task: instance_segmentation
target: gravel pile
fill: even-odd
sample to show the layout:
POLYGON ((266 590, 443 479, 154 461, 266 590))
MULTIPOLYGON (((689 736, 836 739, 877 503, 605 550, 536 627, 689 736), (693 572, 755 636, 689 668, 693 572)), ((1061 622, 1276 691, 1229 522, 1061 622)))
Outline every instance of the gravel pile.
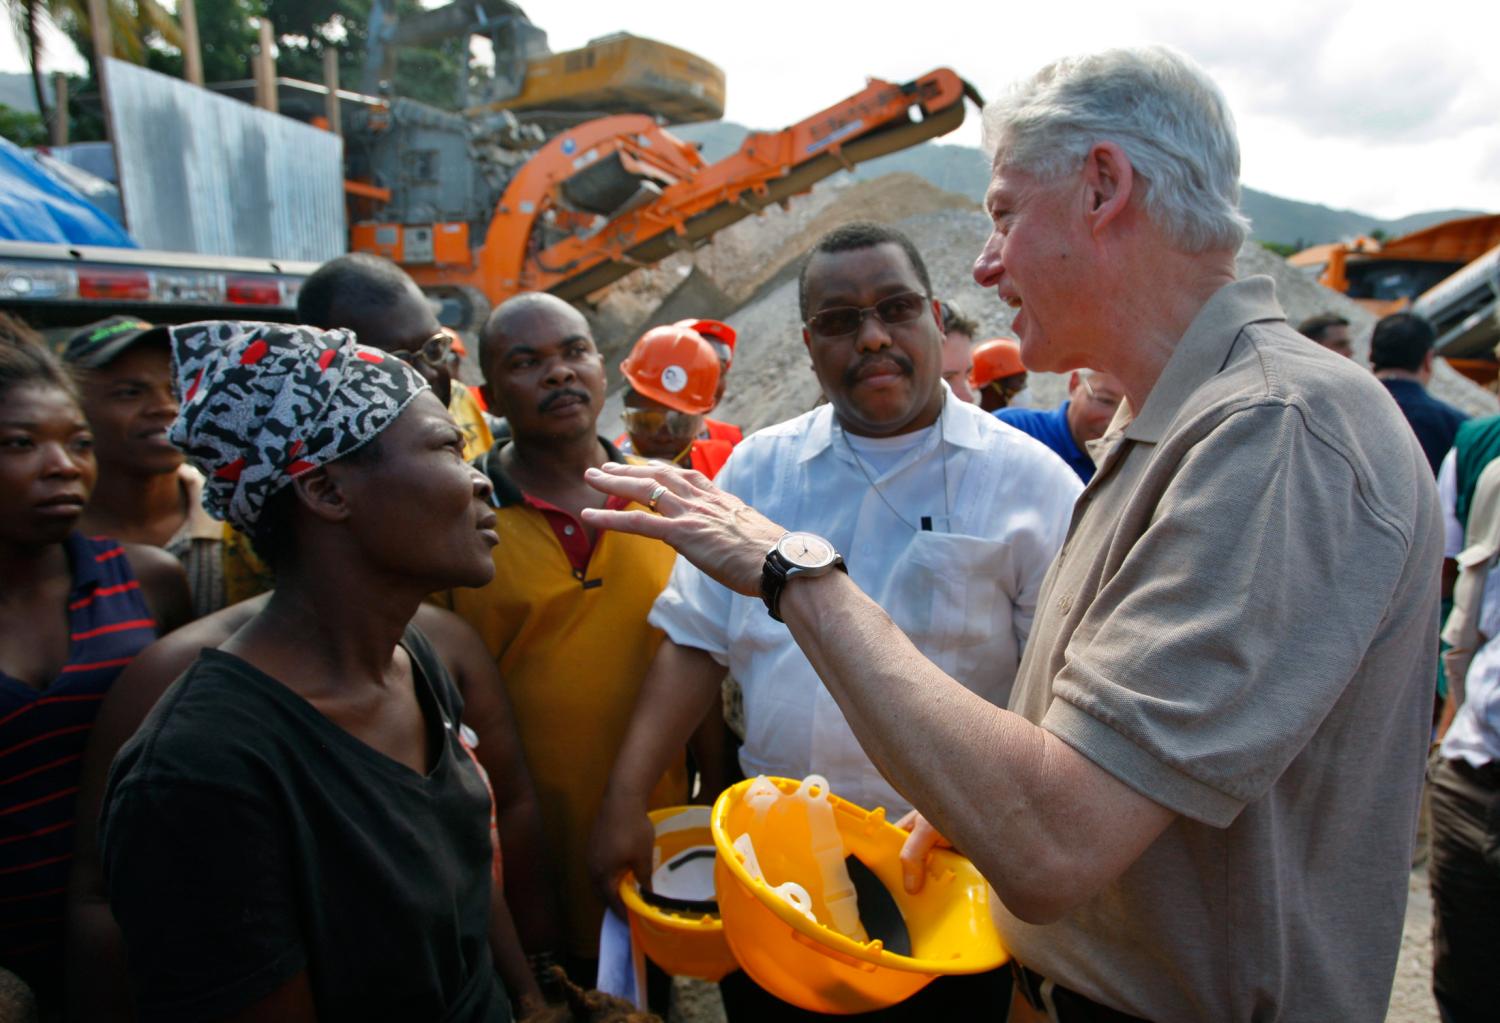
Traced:
MULTIPOLYGON (((1009 334, 1012 311, 972 280, 972 264, 989 233, 988 217, 969 198, 940 190, 911 174, 894 174, 870 181, 831 179, 782 208, 773 208, 722 231, 708 245, 632 275, 595 297, 592 314, 596 335, 612 367, 646 326, 695 314, 724 316, 741 334, 727 398, 719 416, 752 430, 807 411, 821 398, 801 341, 794 274, 802 255, 828 229, 861 218, 894 225, 909 234, 927 262, 936 296, 954 304, 980 324, 980 340, 1009 334)), ((1258 244, 1249 241, 1236 258, 1239 275, 1265 274, 1275 279, 1277 295, 1292 325, 1320 312, 1336 312, 1351 321, 1357 358, 1366 362, 1374 317, 1347 297, 1323 287, 1258 244)), ((1431 387, 1433 394, 1475 416, 1500 413, 1500 401, 1439 361, 1431 387)), ((1066 397, 1066 376, 1035 373, 1019 404, 1052 408, 1066 397)), ((618 414, 618 394, 606 410, 612 421, 618 414)))
MULTIPOLYGON (((754 429, 807 411, 820 397, 800 337, 794 280, 787 279, 756 296, 728 319, 741 333, 741 344, 725 405, 725 417, 754 429)), ((972 279, 972 264, 990 232, 987 217, 965 200, 964 207, 917 215, 894 222, 912 238, 926 261, 937 297, 954 303, 980 323, 980 339, 1009 334, 1012 311, 972 279)), ((1352 322, 1357 357, 1367 362, 1374 316, 1345 296, 1324 287, 1261 246, 1250 241, 1239 253, 1236 264, 1240 275, 1266 274, 1274 279, 1278 298, 1292 324, 1321 312, 1336 312, 1352 322)), ((1500 412, 1496 397, 1438 361, 1431 387, 1434 395, 1476 416, 1500 412)), ((1033 373, 1022 404, 1049 408, 1061 402, 1067 393, 1065 376, 1033 373)), ((841 204, 823 211, 819 218, 837 223, 841 204)), ((844 219, 868 216, 868 210, 860 209, 844 219)))

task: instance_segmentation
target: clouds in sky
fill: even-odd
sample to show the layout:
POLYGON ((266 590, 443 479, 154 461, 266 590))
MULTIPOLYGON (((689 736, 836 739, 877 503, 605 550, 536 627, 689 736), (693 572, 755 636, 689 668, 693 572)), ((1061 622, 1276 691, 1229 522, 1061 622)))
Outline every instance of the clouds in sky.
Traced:
MULTIPOLYGON (((1056 56, 1110 46, 1166 42, 1201 62, 1223 87, 1240 126, 1245 185, 1291 198, 1392 217, 1423 210, 1461 207, 1500 210, 1500 3, 1466 0, 1166 0, 1041 0, 982 4, 957 0, 867 0, 855 5, 813 0, 758 0, 754 5, 670 0, 625 6, 614 0, 520 0, 557 51, 621 30, 675 44, 723 67, 728 79, 728 118, 755 128, 781 128, 859 89, 867 75, 901 82, 939 66, 951 66, 990 97, 1056 56)), ((977 146, 980 120, 973 115, 947 141, 977 146)), ((0 69, 23 70, 12 40, 0 42, 0 69)))
POLYGON ((1414 3, 1401 23, 1393 23, 1374 7, 1315 11, 1294 21, 1295 31, 1288 32, 1286 19, 1235 11, 1217 26, 1159 24, 1160 34, 1194 56, 1240 93, 1241 106, 1252 113, 1277 117, 1312 134, 1372 143, 1423 143, 1493 126, 1500 76, 1496 76, 1492 41, 1500 37, 1500 17, 1469 14, 1460 22, 1442 15, 1441 3, 1431 20, 1415 21, 1409 13, 1420 8, 1414 3), (1471 27, 1478 36, 1465 36, 1471 27))
MULTIPOLYGON (((1449 0, 1242 0, 1237 4, 1181 0, 1138 0, 1133 4, 1087 0, 977 5, 956 0, 869 0, 859 5, 766 0, 754 5, 710 5, 664 0, 628 9, 606 0, 531 1, 526 10, 549 32, 554 49, 577 47, 593 37, 624 29, 683 47, 715 61, 729 76, 729 118, 758 128, 780 127, 859 89, 865 75, 902 81, 941 65, 952 66, 988 97, 1057 56, 1104 47, 1158 42, 1176 46, 1203 64, 1224 88, 1241 129, 1245 185, 1293 198, 1392 217, 1427 209, 1462 207, 1500 209, 1495 156, 1500 147, 1500 63, 1494 52, 1500 36, 1500 7, 1449 0)), ((948 141, 978 145, 978 117, 971 117, 948 141)))

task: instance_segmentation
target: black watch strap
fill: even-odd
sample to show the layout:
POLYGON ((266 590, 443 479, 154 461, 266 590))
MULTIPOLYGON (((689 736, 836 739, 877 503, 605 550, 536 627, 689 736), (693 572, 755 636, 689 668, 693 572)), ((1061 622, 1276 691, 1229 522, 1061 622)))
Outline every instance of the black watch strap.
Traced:
MULTIPOLYGON (((774 547, 766 557, 763 569, 761 584, 761 596, 771 617, 778 622, 784 622, 779 610, 781 596, 789 577, 790 564, 774 547)), ((848 570, 841 556, 832 567, 847 574, 848 570)))
POLYGON ((761 584, 761 595, 770 616, 777 622, 784 622, 779 612, 779 601, 787 579, 788 562, 774 547, 766 557, 763 569, 761 584))

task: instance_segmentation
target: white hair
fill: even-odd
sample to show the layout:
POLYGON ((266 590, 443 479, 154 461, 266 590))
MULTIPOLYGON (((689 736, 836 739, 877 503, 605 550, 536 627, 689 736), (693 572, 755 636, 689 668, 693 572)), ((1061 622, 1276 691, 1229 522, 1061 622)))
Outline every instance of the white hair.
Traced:
POLYGON ((1117 49, 1054 61, 983 109, 984 147, 1000 164, 1048 181, 1080 167, 1093 144, 1112 141, 1123 149, 1138 180, 1143 180, 1145 211, 1177 244, 1190 253, 1239 248, 1249 234, 1249 220, 1239 211, 1239 150, 1233 117, 1219 88, 1197 64, 1169 47, 1153 46, 1136 49, 1117 49))

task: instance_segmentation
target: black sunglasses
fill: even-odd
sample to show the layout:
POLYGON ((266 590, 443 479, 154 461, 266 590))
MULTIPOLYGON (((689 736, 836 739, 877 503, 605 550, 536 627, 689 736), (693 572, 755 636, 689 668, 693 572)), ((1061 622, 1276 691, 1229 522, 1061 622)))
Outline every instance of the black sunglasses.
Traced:
POLYGON ((929 307, 929 299, 920 293, 905 292, 887 297, 868 307, 842 306, 822 310, 806 320, 805 325, 813 336, 828 339, 838 338, 854 334, 860 329, 866 316, 872 312, 885 325, 897 325, 917 320, 929 307))

